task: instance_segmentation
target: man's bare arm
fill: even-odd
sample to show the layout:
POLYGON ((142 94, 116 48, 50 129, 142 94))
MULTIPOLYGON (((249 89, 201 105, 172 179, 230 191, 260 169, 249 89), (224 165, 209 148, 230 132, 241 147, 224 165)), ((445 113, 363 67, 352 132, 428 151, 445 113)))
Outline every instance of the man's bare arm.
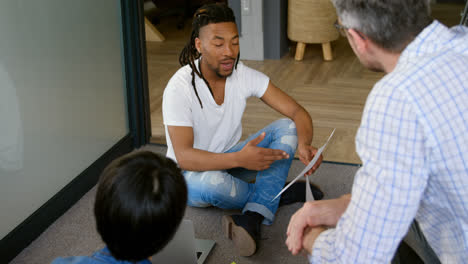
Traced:
MULTIPOLYGON (((298 150, 297 148, 299 159, 306 165, 313 157, 318 149, 311 146, 313 135, 313 127, 312 120, 307 111, 292 98, 276 86, 270 81, 267 90, 261 99, 268 105, 280 113, 293 120, 296 125, 298 140, 298 150)), ((307 174, 313 173, 321 164, 322 158, 319 161, 307 174)))
POLYGON ((312 120, 310 116, 304 108, 300 105, 292 98, 276 86, 270 81, 266 92, 261 98, 265 103, 280 113, 293 120, 296 124, 297 131, 298 135, 298 144, 310 145, 312 141, 313 135, 313 131, 312 120))
POLYGON ((174 126, 168 126, 168 131, 179 166, 184 170, 196 171, 221 170, 237 167, 241 167, 252 170, 265 170, 276 160, 284 159, 289 157, 287 153, 281 150, 257 147, 256 145, 262 141, 265 135, 263 134, 249 142, 246 145, 241 151, 232 153, 215 153, 193 148, 194 137, 192 127, 174 126))
MULTIPOLYGON (((287 238, 286 243, 290 251, 295 255, 299 253, 305 243, 309 244, 306 250, 310 250, 316 237, 312 235, 308 236, 306 241, 304 241, 307 228, 314 228, 322 226, 333 227, 335 226, 347 208, 351 198, 351 194, 346 194, 336 199, 333 199, 309 202, 305 203, 303 207, 296 212, 291 218, 287 230, 287 238)), ((310 233, 314 235, 314 232, 310 233)))

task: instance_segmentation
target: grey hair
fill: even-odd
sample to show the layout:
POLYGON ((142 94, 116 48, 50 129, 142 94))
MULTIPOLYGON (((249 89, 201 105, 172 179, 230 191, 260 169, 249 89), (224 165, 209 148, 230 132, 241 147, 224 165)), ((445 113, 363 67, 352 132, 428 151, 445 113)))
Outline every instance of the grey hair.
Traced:
POLYGON ((361 32, 381 47, 392 52, 400 52, 428 25, 432 22, 430 4, 431 0, 331 0, 336 8, 340 21, 344 26, 361 32))

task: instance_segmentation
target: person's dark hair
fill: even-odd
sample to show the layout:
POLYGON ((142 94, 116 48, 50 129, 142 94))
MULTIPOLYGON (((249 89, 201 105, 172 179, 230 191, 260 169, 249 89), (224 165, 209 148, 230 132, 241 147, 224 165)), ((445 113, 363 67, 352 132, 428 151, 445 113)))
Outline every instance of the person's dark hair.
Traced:
MULTIPOLYGON (((203 108, 203 105, 197 91, 195 83, 195 74, 204 80, 207 86, 211 89, 209 84, 195 65, 195 60, 199 58, 201 55, 197 50, 195 46, 195 40, 199 35, 200 29, 206 25, 214 23, 231 22, 235 23, 235 17, 233 11, 226 4, 218 3, 208 4, 201 7, 195 12, 193 19, 190 39, 182 51, 179 57, 179 62, 181 66, 189 65, 192 70, 191 74, 192 76, 192 85, 201 107, 203 108)), ((237 69, 240 53, 239 53, 234 67, 237 69)))
POLYGON ((148 151, 139 151, 122 156, 110 163, 104 170, 100 177, 94 208, 94 212, 98 231, 112 255, 118 260, 139 261, 151 256, 163 248, 173 237, 184 215, 187 199, 187 187, 181 171, 173 161, 167 158, 148 151))
POLYGON ((363 33, 378 45, 387 50, 394 52, 400 52, 427 26, 432 22, 430 4, 430 0, 332 0, 342 24, 348 28, 354 29, 363 33))

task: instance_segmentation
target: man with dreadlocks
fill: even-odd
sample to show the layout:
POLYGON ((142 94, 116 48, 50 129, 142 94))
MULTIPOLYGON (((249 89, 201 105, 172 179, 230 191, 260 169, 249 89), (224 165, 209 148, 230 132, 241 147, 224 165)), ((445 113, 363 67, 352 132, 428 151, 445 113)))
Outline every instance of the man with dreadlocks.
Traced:
MULTIPOLYGON (((249 256, 255 253, 261 224, 271 224, 278 206, 305 201, 305 182, 295 184, 284 193, 280 199, 272 200, 284 186, 292 160, 297 149, 301 162, 308 163, 317 151, 311 144, 313 131, 311 117, 298 103, 271 83, 267 76, 242 64, 239 60, 239 36, 232 10, 224 4, 210 4, 202 7, 195 12, 190 40, 183 50, 179 59, 182 66, 170 80, 164 92, 163 101, 163 113, 168 149, 167 156, 177 161, 183 170, 188 187, 188 205, 199 207, 215 206, 226 209, 242 209, 242 215, 223 216, 223 227, 228 237, 234 241, 240 255, 249 256), (238 142, 242 134, 241 121, 247 98, 252 96, 258 97, 268 105, 288 118, 274 122, 242 142, 238 142)), ((324 195, 317 187, 311 186, 315 199, 321 199, 324 195)), ((320 162, 307 173, 310 174, 318 168, 320 162)))

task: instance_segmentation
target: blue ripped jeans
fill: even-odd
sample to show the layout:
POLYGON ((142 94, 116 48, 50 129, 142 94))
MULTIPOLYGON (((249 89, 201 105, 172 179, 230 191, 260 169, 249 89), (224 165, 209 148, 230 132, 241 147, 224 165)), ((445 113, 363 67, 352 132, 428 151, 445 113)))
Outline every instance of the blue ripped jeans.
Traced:
POLYGON ((281 149, 289 154, 289 158, 276 161, 267 169, 262 171, 253 171, 241 168, 219 171, 204 171, 200 172, 192 171, 184 171, 183 173, 187 183, 188 189, 188 206, 203 207, 214 206, 225 209, 242 209, 242 212, 249 211, 257 212, 265 217, 263 223, 268 225, 272 223, 279 204, 279 199, 272 200, 284 186, 297 146, 297 134, 295 125, 293 121, 289 119, 281 119, 274 122, 251 136, 244 141, 240 142, 224 153, 238 152, 250 141, 259 136, 262 132, 266 133, 265 137, 257 146, 265 148, 276 149, 281 149), (254 179, 256 183, 251 183, 254 179))

